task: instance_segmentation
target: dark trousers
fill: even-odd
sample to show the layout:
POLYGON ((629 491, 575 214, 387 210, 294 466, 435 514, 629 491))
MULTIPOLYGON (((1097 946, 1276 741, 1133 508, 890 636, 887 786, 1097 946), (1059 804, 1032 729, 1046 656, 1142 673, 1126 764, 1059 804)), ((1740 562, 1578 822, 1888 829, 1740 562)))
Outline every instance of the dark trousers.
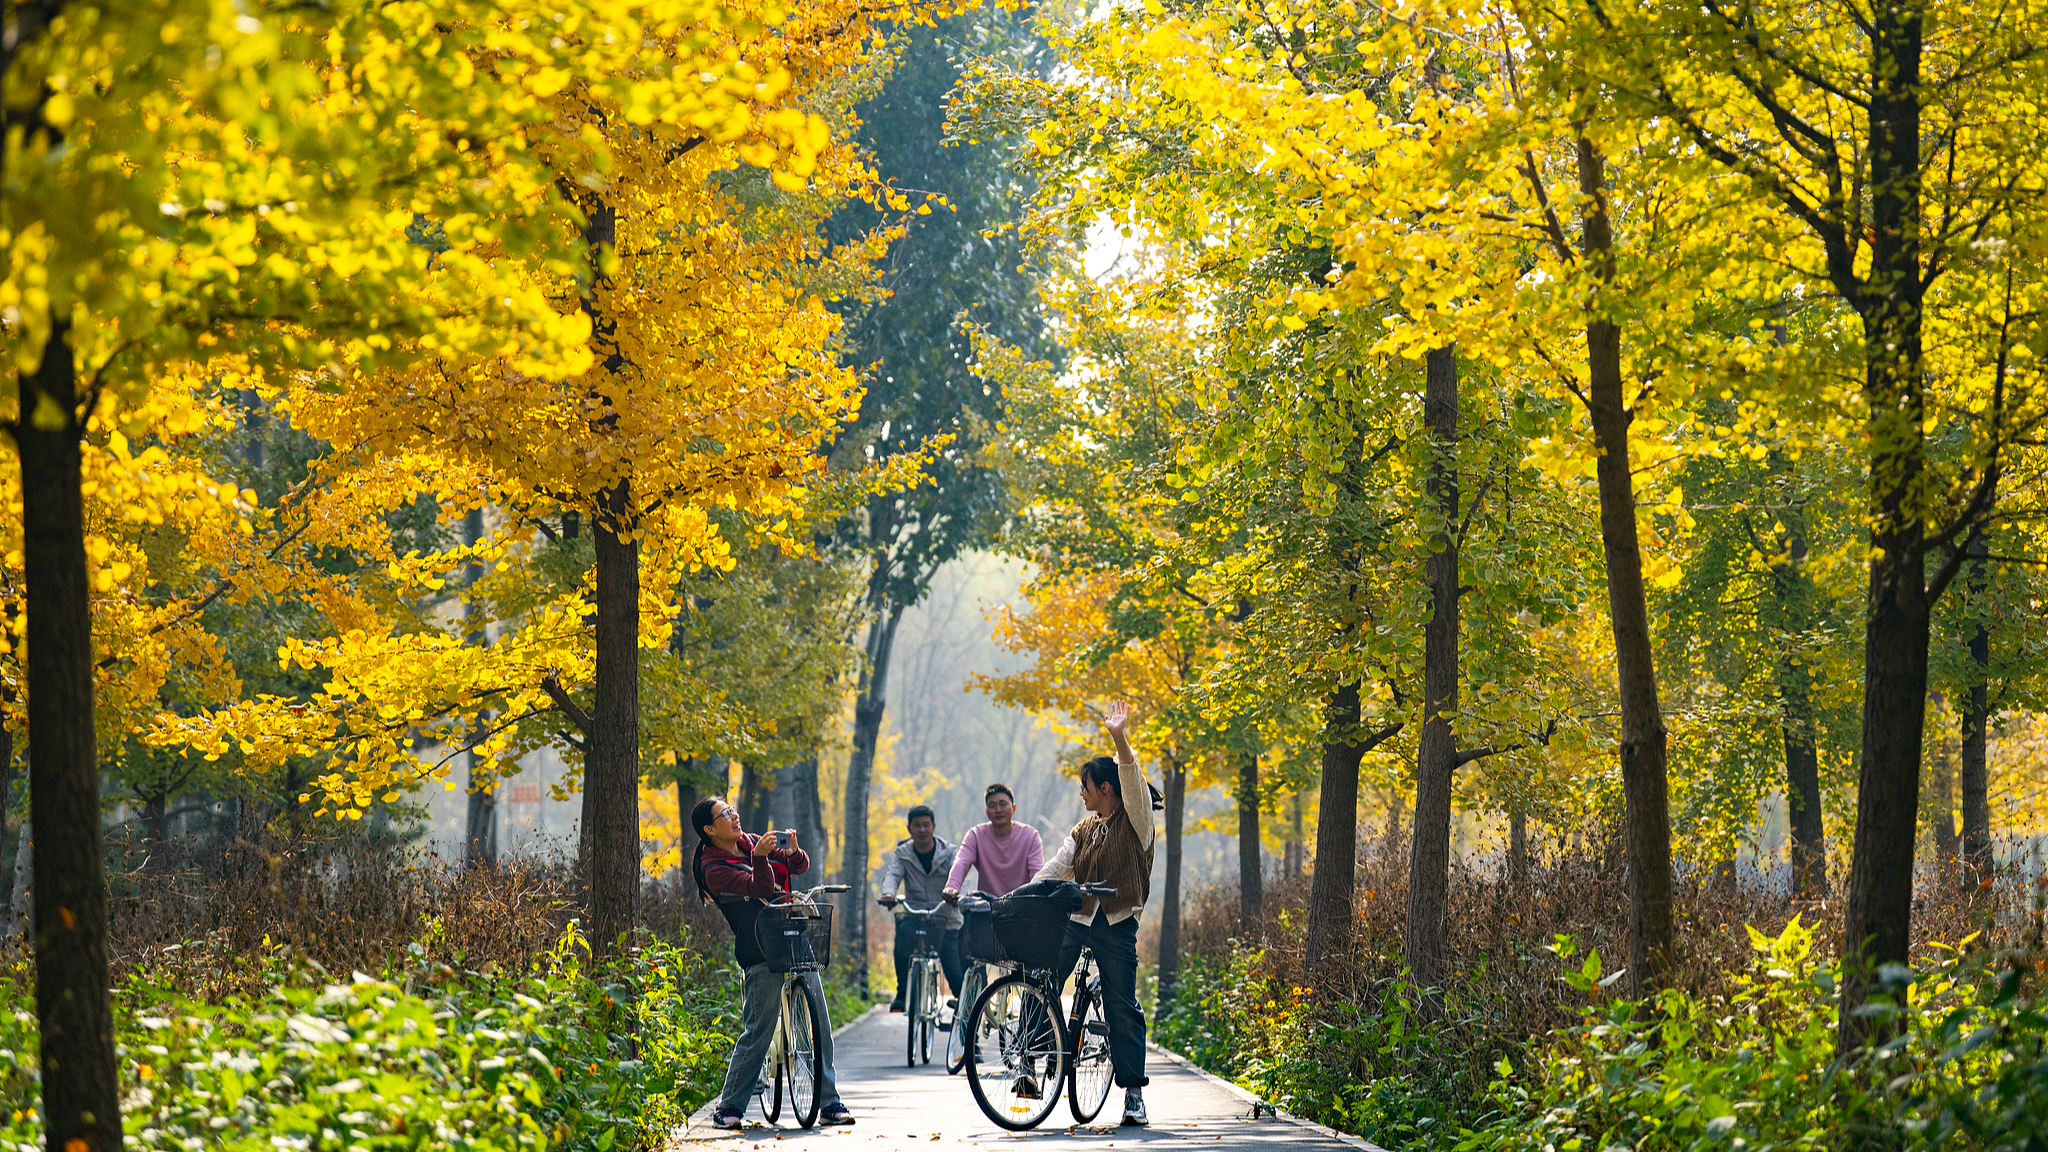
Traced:
MULTIPOLYGON (((894 1003, 900 1005, 908 991, 907 978, 910 960, 915 950, 916 934, 908 929, 906 919, 898 917, 894 942, 894 963, 897 983, 894 1003)), ((964 968, 960 946, 958 929, 946 929, 938 943, 938 953, 941 966, 952 994, 956 997, 964 976, 964 968)))
POLYGON ((1126 1088, 1146 1086, 1146 1022, 1137 998, 1137 915, 1111 925, 1099 909, 1092 923, 1085 925, 1068 920, 1058 969, 1062 986, 1072 972, 1084 947, 1090 949, 1101 976, 1101 986, 1116 1086, 1126 1088))

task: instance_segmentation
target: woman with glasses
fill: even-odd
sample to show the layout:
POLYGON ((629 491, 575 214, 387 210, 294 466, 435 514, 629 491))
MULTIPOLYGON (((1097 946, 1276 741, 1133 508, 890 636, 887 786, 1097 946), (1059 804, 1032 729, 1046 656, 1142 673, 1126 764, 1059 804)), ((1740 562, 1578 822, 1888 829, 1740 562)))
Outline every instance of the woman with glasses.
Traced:
MULTIPOLYGON (((700 899, 715 902, 733 930, 735 958, 744 971, 742 1031, 734 1047, 712 1124, 719 1129, 740 1129, 775 1030, 783 975, 771 971, 755 937, 755 924, 763 907, 790 891, 791 877, 809 872, 810 859, 789 834, 770 831, 754 837, 742 831, 737 810, 718 796, 700 802, 691 813, 692 825, 700 841, 692 863, 700 899), (786 835, 791 843, 778 844, 786 835)), ((816 1037, 818 1062, 822 1072, 819 1121, 826 1125, 852 1125, 855 1119, 837 1095, 830 1033, 816 1037)), ((817 972, 806 975, 820 1001, 823 995, 817 972)))

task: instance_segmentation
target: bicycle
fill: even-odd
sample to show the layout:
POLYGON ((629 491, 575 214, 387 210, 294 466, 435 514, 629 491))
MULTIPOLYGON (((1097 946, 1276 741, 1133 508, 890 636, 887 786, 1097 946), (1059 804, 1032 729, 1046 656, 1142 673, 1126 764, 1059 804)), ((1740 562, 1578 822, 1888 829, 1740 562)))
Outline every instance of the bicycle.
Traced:
POLYGON ((908 1027, 906 1066, 915 1067, 919 1062, 921 1049, 922 1062, 929 1065, 933 1037, 939 1015, 939 991, 942 972, 938 948, 944 929, 934 917, 941 909, 938 905, 922 909, 901 901, 901 906, 906 914, 904 921, 914 936, 913 954, 907 969, 904 1005, 908 1027))
POLYGON ((851 885, 825 885, 790 894, 790 900, 764 908, 754 930, 771 969, 784 975, 778 999, 778 1022, 763 1067, 773 1084, 757 1084, 756 1094, 766 1096, 762 1112, 770 1125, 779 1120, 786 1084, 792 1116, 800 1128, 812 1128, 819 1112, 824 1071, 817 1062, 817 1037, 829 1034, 830 1018, 822 998, 809 979, 829 964, 831 933, 831 905, 816 902, 817 895, 851 891, 851 885))
POLYGON ((961 941, 965 969, 962 986, 958 991, 954 1019, 948 1033, 945 1067, 949 1075, 959 1074, 966 1062, 968 1027, 971 1007, 987 986, 989 967, 996 967, 1008 972, 1012 967, 994 936, 991 900, 996 899, 986 893, 976 892, 961 899, 959 906, 963 914, 961 941))
MULTIPOLYGON (((967 1030, 966 1062, 971 1092, 984 1114, 1001 1127, 1015 1132, 1037 1127, 1056 1106, 1063 1086, 1076 1123, 1087 1124, 1099 1114, 1112 1088, 1113 1069, 1099 972, 1089 949, 1081 949, 1075 969, 1075 991, 1069 1012, 1062 1017, 1058 955, 1065 935, 1066 912, 1053 897, 1008 897, 1005 911, 1018 911, 1016 901, 1032 901, 1021 910, 1031 915, 996 921, 997 933, 1007 957, 1017 970, 991 983, 975 1001, 967 1030)), ((1084 883, 1080 891, 1099 898, 1116 896, 1114 886, 1084 883)))

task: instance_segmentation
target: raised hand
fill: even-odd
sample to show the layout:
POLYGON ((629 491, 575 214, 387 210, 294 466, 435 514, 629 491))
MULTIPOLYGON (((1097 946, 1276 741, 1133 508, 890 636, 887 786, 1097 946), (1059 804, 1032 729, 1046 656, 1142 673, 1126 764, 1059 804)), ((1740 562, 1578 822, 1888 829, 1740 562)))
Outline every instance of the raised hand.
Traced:
POLYGON ((1131 709, 1128 703, 1118 699, 1110 705, 1104 723, 1106 730, 1113 736, 1120 736, 1125 732, 1131 713, 1131 709))

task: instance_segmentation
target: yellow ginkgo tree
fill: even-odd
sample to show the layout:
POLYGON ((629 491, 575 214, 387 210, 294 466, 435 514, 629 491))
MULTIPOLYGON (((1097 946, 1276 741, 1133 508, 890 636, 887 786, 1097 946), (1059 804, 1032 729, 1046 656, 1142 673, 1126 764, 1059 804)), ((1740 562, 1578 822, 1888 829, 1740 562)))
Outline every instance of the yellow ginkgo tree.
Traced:
POLYGON ((20 384, 8 428, 20 464, 32 815, 37 829, 36 942, 45 1121, 52 1147, 105 1152, 121 1144, 111 1036, 93 716, 92 558, 86 543, 84 440, 147 433, 149 382, 181 365, 232 356, 265 373, 338 367, 334 386, 348 388, 420 355, 494 357, 527 376, 556 379, 588 365, 589 316, 548 298, 549 274, 571 270, 580 250, 573 208, 555 187, 595 179, 608 163, 595 133, 556 133, 552 98, 574 81, 604 93, 632 124, 683 123, 723 140, 751 133, 763 157, 802 157, 816 137, 806 116, 755 112, 788 86, 728 49, 759 16, 705 1, 257 5, 214 0, 109 0, 8 6, 1 63, 0 224, 8 259, 0 280, 0 339, 20 384), (655 74, 627 66, 648 38, 677 43, 676 67, 655 74))

